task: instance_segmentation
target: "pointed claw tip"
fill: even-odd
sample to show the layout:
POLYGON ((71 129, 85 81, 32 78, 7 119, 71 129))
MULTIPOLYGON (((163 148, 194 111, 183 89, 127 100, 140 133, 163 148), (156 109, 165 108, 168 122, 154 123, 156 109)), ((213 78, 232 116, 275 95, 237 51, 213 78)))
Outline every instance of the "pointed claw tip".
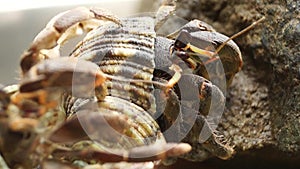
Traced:
POLYGON ((192 148, 189 144, 185 143, 180 143, 178 144, 173 148, 172 153, 174 153, 170 156, 179 156, 187 153, 191 151, 192 148))
POLYGON ((186 153, 192 150, 192 149, 191 145, 190 145, 186 143, 181 143, 178 145, 179 149, 183 152, 181 153, 186 153))

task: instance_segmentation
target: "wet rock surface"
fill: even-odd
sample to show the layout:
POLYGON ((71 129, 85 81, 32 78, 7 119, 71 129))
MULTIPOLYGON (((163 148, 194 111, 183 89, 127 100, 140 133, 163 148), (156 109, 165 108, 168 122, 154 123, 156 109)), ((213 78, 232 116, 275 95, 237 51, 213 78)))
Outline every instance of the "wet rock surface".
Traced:
MULTIPOLYGON (((228 161, 223 161, 211 159, 203 163, 194 163, 190 164, 191 168, 205 167, 210 168, 255 168, 299 168, 300 150, 300 42, 300 1, 296 0, 277 0, 273 1, 267 0, 233 0, 229 1, 223 0, 178 0, 176 15, 185 19, 189 20, 197 18, 210 24, 218 31, 226 35, 231 36, 264 16, 266 17, 265 21, 248 32, 235 39, 241 50, 243 55, 244 65, 241 72, 236 75, 231 86, 229 88, 227 96, 227 108, 223 115, 222 121, 219 125, 219 130, 223 131, 226 136, 231 138, 237 152, 236 156, 232 159, 228 161), (256 163, 263 159, 265 163, 256 163)), ((177 167, 182 163, 184 167, 186 162, 181 162, 177 167)))

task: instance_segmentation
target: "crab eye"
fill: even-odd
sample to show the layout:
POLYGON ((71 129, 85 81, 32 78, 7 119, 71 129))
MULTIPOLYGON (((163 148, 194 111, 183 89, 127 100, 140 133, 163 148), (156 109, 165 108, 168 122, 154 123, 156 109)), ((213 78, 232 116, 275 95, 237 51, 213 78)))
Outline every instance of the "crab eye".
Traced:
POLYGON ((180 49, 185 48, 187 44, 182 41, 178 40, 176 40, 174 45, 175 49, 180 49))
POLYGON ((185 48, 187 47, 191 40, 191 37, 190 32, 189 34, 186 30, 182 30, 176 39, 174 44, 174 48, 177 49, 181 49, 186 50, 185 48))
POLYGON ((204 42, 201 38, 197 38, 197 36, 192 36, 188 31, 184 30, 182 30, 179 34, 175 41, 173 51, 176 50, 187 52, 190 54, 203 55, 209 57, 213 56, 215 53, 208 50, 208 49, 205 48, 210 45, 204 43, 204 42))

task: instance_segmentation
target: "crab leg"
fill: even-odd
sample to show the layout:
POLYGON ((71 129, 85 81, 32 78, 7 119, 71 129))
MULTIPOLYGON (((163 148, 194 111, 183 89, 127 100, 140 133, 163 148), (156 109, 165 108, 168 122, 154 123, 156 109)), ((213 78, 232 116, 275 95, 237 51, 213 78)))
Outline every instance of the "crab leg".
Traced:
POLYGON ((90 149, 81 150, 73 151, 58 150, 53 154, 57 157, 66 157, 64 158, 70 157, 73 159, 77 158, 83 160, 94 160, 104 162, 119 162, 123 161, 130 162, 143 162, 161 160, 165 159, 169 157, 174 157, 182 155, 191 150, 191 146, 189 144, 183 143, 165 143, 167 144, 159 145, 153 145, 137 147, 125 152, 115 152, 113 153, 102 151, 90 149))
POLYGON ((91 62, 71 57, 63 57, 59 58, 55 58, 44 61, 31 68, 29 72, 25 76, 20 86, 20 92, 27 93, 36 91, 42 89, 46 89, 50 87, 57 87, 68 88, 77 85, 79 85, 74 87, 87 87, 81 91, 87 92, 89 84, 94 85, 93 88, 101 85, 106 79, 105 75, 99 68, 96 64, 91 62))
MULTIPOLYGON (((178 156, 188 152, 192 149, 188 144, 184 143, 163 143, 159 141, 153 144, 136 147, 129 150, 111 150, 111 152, 104 151, 99 148, 95 148, 92 141, 88 141, 90 142, 85 142, 85 146, 78 150, 58 149, 53 152, 54 157, 59 157, 63 156, 68 159, 68 157, 89 160, 95 160, 103 162, 118 162, 122 161, 135 162, 143 162, 148 161, 161 160, 169 157, 178 156)), ((80 110, 82 111, 76 115, 78 116, 73 116, 57 130, 53 133, 49 139, 54 142, 58 143, 71 142, 77 142, 75 141, 86 139, 88 135, 85 131, 87 126, 86 127, 82 126, 85 122, 86 123, 91 125, 96 123, 97 125, 95 131, 103 135, 109 135, 110 137, 114 137, 111 131, 107 131, 107 126, 104 125, 109 124, 114 130, 121 134, 125 134, 127 130, 131 128, 136 124, 128 120, 125 115, 102 114, 98 112, 92 112, 85 110, 80 110), (77 132, 73 132, 75 128, 77 132), (101 128, 101 131, 96 129, 101 128)))
POLYGON ((95 8, 87 9, 89 8, 80 7, 59 14, 55 16, 39 34, 38 34, 29 48, 21 57, 21 68, 23 74, 27 72, 30 68, 44 58, 55 57, 59 57, 59 46, 63 44, 67 40, 85 31, 89 31, 101 25, 100 21, 111 21, 121 26, 120 20, 116 17, 103 9, 95 8), (42 50, 46 50, 43 53, 42 50))
MULTIPOLYGON (((210 82, 202 77, 192 74, 183 74, 178 83, 178 87, 182 92, 175 95, 171 93, 165 98, 160 99, 163 103, 166 99, 165 107, 161 121, 164 124, 162 130, 168 142, 171 141, 182 141, 188 143, 194 147, 202 147, 212 154, 222 159, 228 159, 234 154, 234 150, 230 143, 220 132, 216 131, 217 125, 225 106, 225 98, 220 90, 210 82), (174 135, 173 133, 181 133, 185 138, 178 138, 178 134, 174 135), (181 96, 179 101, 177 95, 181 96), (172 127, 178 125, 178 128, 172 127)), ((184 157, 188 159, 193 159, 198 150, 193 148, 190 153, 185 154, 184 157)))
MULTIPOLYGON (((193 144, 202 144, 206 148, 213 154, 222 159, 227 159, 234 154, 234 149, 229 145, 230 143, 225 139, 223 135, 216 131, 217 125, 221 117, 225 107, 225 98, 222 93, 220 89, 205 79, 196 75, 190 74, 188 75, 183 75, 179 83, 184 84, 184 86, 189 86, 198 90, 198 95, 199 107, 189 106, 194 104, 185 104, 183 101, 181 107, 182 105, 183 115, 184 119, 188 119, 190 115, 194 110, 196 115, 196 125, 193 125, 190 132, 186 137, 186 142, 193 144), (198 138, 192 135, 196 133, 199 134, 198 138)), ((193 97, 194 93, 187 92, 183 99, 193 97)), ((185 91, 183 86, 180 87, 185 91)))
POLYGON ((38 104, 43 106, 44 110, 41 110, 40 114, 44 112, 49 108, 53 108, 57 106, 58 102, 57 98, 59 97, 62 91, 58 89, 63 89, 70 92, 75 96, 85 98, 92 97, 97 90, 104 94, 100 96, 105 96, 106 88, 104 85, 106 78, 97 65, 91 62, 70 57, 60 57, 46 60, 32 67, 24 76, 23 80, 20 85, 19 92, 15 93, 11 98, 11 102, 21 107, 25 100, 29 99, 33 100, 37 100, 38 104))

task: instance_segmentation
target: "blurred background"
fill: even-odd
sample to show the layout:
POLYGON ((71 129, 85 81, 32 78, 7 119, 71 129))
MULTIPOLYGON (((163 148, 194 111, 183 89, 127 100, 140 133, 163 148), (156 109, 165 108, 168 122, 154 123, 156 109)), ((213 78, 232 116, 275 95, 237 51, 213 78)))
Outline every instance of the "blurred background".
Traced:
POLYGON ((10 1, 1 2, 0 11, 0 33, 1 41, 0 50, 1 54, 0 63, 0 84, 7 85, 18 82, 19 72, 19 57, 29 46, 36 35, 41 31, 51 18, 60 12, 79 6, 95 6, 109 10, 118 16, 123 17, 133 15, 142 12, 154 11, 152 8, 152 4, 155 0, 62 0, 42 0, 44 1, 36 0, 8 0, 10 1))

